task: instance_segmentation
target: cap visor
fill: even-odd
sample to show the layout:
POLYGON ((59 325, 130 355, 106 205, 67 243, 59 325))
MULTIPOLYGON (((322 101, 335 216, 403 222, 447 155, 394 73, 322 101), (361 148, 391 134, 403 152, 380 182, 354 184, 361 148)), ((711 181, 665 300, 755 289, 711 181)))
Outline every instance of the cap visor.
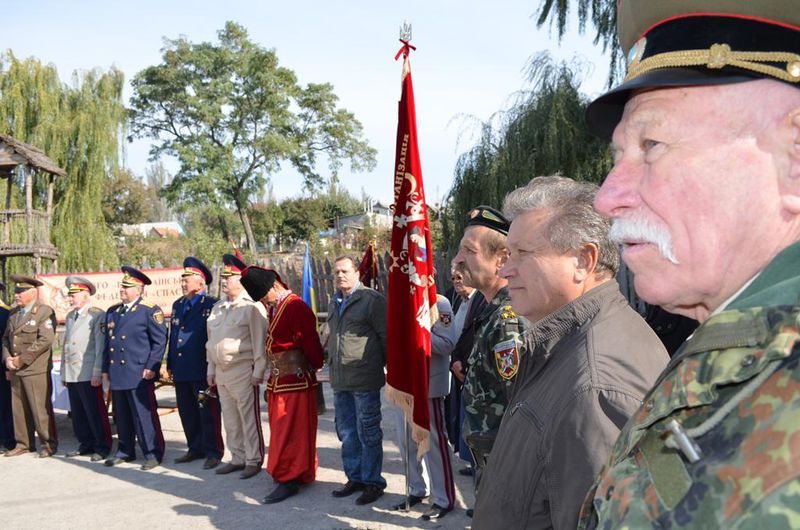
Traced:
POLYGON ((614 130, 621 119, 625 105, 633 91, 669 87, 718 85, 744 82, 759 79, 758 75, 750 76, 745 74, 721 71, 717 72, 704 68, 700 69, 686 68, 665 68, 650 71, 620 85, 599 97, 589 104, 586 111, 586 122, 590 133, 610 141, 614 130))

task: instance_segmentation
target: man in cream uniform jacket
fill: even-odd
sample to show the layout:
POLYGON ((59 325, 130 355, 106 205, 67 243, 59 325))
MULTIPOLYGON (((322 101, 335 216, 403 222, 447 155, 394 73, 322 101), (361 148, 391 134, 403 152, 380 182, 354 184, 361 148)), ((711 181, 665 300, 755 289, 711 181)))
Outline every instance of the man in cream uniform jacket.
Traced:
POLYGON ((259 385, 263 382, 267 363, 265 351, 266 343, 267 317, 263 304, 250 298, 240 282, 242 270, 247 266, 233 255, 227 254, 223 258, 224 266, 221 275, 223 296, 213 307, 207 321, 208 340, 206 347, 208 365, 207 372, 207 381, 210 387, 216 385, 220 401, 227 445, 232 455, 231 461, 215 470, 215 474, 225 474, 241 470, 240 478, 245 479, 257 475, 264 461, 264 443, 260 415, 259 385))
POLYGON ((65 324, 66 328, 62 342, 61 376, 62 384, 67 387, 70 403, 73 428, 79 443, 78 449, 67 453, 67 457, 90 455, 93 462, 104 460, 110 452, 111 444, 111 434, 102 388, 102 364, 105 341, 104 321, 105 311, 91 305, 91 297, 97 292, 94 284, 86 278, 74 275, 66 278, 65 283, 68 289, 68 296, 72 310, 67 314, 65 324))

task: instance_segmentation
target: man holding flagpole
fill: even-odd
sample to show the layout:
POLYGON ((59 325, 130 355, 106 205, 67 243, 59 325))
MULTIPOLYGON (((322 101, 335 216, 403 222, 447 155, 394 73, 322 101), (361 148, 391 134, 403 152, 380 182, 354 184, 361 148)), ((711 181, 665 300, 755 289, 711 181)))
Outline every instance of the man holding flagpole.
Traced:
POLYGON ((430 418, 428 404, 429 369, 431 353, 431 328, 438 319, 436 289, 434 283, 433 257, 417 137, 415 107, 412 79, 408 57, 414 47, 410 45, 410 26, 405 26, 402 31, 404 37, 400 39, 403 45, 395 58, 403 57, 402 93, 398 109, 398 120, 394 182, 394 212, 391 243, 391 263, 389 268, 387 342, 387 398, 399 406, 411 424, 411 437, 417 445, 419 458, 428 450, 430 443, 430 418))

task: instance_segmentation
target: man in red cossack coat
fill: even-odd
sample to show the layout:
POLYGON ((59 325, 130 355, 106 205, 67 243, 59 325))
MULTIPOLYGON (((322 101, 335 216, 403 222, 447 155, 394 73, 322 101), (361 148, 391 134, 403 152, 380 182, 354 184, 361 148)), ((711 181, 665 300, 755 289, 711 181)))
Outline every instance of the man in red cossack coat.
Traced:
POLYGON ((267 470, 277 484, 276 488, 262 500, 265 505, 280 502, 296 494, 301 484, 310 484, 315 478, 317 466, 316 441, 317 422, 316 379, 315 372, 323 366, 323 352, 317 331, 315 315, 305 302, 288 288, 274 270, 251 265, 243 271, 241 282, 253 300, 258 300, 267 307, 269 319, 266 353, 272 363, 267 384, 267 396, 270 431, 267 470))

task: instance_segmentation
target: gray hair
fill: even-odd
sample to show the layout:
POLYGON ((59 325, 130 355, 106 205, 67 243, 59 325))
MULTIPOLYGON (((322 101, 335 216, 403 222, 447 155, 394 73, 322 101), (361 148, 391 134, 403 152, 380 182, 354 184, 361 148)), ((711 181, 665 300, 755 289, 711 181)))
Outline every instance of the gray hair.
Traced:
POLYGON ((342 261, 350 261, 352 265, 352 268, 356 271, 358 270, 358 266, 356 261, 354 257, 350 255, 340 255, 342 256, 337 256, 334 261, 334 265, 335 264, 342 261))
POLYGON ((613 277, 619 268, 619 250, 609 237, 610 221, 594 209, 593 202, 598 186, 585 182, 578 182, 562 176, 547 176, 533 178, 528 184, 509 193, 505 198, 503 206, 503 214, 511 221, 520 214, 535 210, 545 210, 549 212, 548 225, 545 230, 546 236, 555 249, 561 252, 576 250, 589 243, 595 244, 598 249, 598 262, 596 270, 597 274, 607 274, 613 277))

